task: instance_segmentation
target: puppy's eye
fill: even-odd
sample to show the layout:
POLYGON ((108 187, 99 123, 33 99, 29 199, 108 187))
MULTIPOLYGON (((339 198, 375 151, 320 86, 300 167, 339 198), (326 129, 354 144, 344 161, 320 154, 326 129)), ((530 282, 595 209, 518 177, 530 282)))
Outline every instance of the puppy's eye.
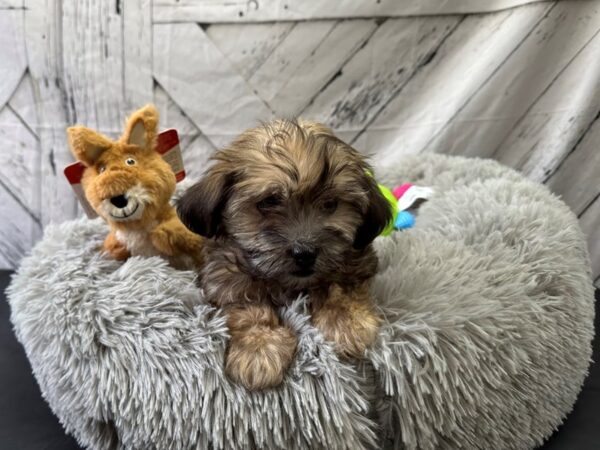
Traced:
POLYGON ((338 205, 338 201, 335 199, 330 199, 322 203, 322 210, 328 213, 332 213, 336 210, 338 205))
POLYGON ((272 209, 282 204, 282 199, 280 196, 276 195, 270 195, 257 203, 257 208, 261 211, 266 211, 270 209, 272 209))
POLYGON ((128 166, 132 166, 136 164, 136 160, 130 157, 126 159, 125 162, 128 166))
POLYGON ((105 172, 106 168, 106 166, 102 165, 98 167, 98 170, 97 168, 98 173, 102 173, 105 172))

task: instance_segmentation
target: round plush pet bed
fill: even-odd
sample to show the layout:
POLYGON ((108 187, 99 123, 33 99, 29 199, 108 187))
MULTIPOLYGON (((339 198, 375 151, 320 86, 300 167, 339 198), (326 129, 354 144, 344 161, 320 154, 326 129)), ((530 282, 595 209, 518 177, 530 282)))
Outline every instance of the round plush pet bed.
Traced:
POLYGON ((533 448, 550 435, 573 406, 588 368, 593 330, 593 293, 585 242, 574 214, 545 188, 528 181, 515 172, 490 161, 424 155, 396 160, 393 171, 379 170, 378 180, 390 186, 405 181, 434 187, 436 194, 420 208, 415 228, 375 240, 381 266, 372 288, 385 318, 377 344, 358 366, 339 360, 305 315, 302 297, 280 313, 300 337, 297 355, 282 387, 254 393, 230 382, 222 373, 227 331, 220 313, 204 303, 192 272, 176 271, 157 258, 131 258, 125 264, 101 258, 96 251, 107 231, 102 221, 79 220, 48 228, 44 237, 18 270, 8 291, 16 334, 25 348, 42 393, 66 429, 85 447, 148 449, 263 448, 274 449, 445 448, 514 449, 533 448))

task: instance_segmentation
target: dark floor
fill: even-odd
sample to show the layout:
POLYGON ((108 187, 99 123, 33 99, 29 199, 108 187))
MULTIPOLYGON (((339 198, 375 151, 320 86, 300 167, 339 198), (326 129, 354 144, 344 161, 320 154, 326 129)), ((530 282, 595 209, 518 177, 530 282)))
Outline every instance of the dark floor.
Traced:
MULTIPOLYGON (((42 398, 22 348, 15 339, 9 320, 9 308, 4 296, 4 291, 9 281, 9 273, 0 271, 0 384, 3 388, 0 392, 0 450, 70 450, 79 448, 73 439, 65 435, 58 421, 42 398)), ((600 364, 594 364, 580 397, 573 411, 559 431, 550 439, 543 449, 548 450, 600 450, 600 364)), ((597 339, 594 348, 594 361, 600 358, 600 346, 597 339)), ((600 324, 598 314, 596 320, 596 330, 600 324)), ((600 291, 596 292, 596 300, 600 297, 600 291)))

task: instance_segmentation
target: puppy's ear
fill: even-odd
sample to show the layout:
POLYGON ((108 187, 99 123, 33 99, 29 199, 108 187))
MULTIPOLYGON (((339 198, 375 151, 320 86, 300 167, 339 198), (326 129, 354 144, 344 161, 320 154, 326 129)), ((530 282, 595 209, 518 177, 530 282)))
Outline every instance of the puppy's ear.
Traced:
POLYGON ((81 162, 87 167, 94 165, 101 154, 112 146, 112 142, 106 137, 88 128, 81 126, 76 126, 67 128, 67 135, 69 144, 71 151, 77 160, 81 162))
POLYGON ((390 203, 386 200, 373 178, 365 174, 367 179, 368 187, 367 193, 368 197, 368 207, 363 216, 363 223, 358 227, 353 245, 357 249, 364 249, 380 234, 391 220, 392 216, 390 203))
POLYGON ((155 144, 157 134, 158 122, 158 113, 154 105, 148 104, 131 115, 127 121, 124 133, 121 138, 122 142, 135 145, 143 149, 153 149, 155 144))
POLYGON ((301 118, 297 119, 298 126, 304 130, 308 133, 311 133, 317 135, 321 135, 334 136, 332 129, 325 125, 321 123, 301 118))
POLYGON ((230 190, 234 180, 234 175, 231 171, 222 170, 218 164, 210 169, 200 181, 188 189, 177 202, 177 213, 182 222, 193 232, 209 238, 221 233, 223 228, 223 221, 222 214, 228 198, 230 190))

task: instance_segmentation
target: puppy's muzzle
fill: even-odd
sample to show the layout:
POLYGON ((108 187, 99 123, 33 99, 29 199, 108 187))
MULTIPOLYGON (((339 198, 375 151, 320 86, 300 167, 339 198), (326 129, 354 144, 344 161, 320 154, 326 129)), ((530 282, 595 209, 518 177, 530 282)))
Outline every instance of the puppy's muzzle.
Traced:
POLYGON ((314 272, 314 266, 316 262, 318 254, 318 249, 303 245, 294 245, 291 250, 291 255, 295 263, 296 269, 292 274, 303 277, 312 275, 314 272))

